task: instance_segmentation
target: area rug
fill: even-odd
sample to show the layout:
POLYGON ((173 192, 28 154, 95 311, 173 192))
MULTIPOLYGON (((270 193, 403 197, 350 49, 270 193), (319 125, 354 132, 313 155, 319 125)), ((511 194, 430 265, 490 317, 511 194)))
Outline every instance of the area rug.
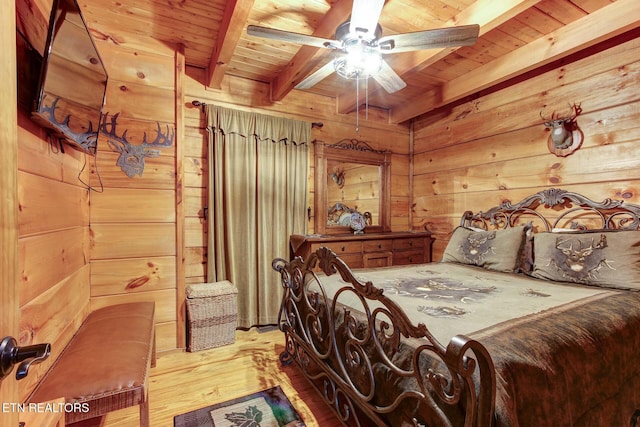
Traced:
POLYGON ((203 408, 174 417, 174 427, 234 427, 238 426, 247 427, 306 427, 299 415, 279 386, 277 386, 253 394, 203 408))

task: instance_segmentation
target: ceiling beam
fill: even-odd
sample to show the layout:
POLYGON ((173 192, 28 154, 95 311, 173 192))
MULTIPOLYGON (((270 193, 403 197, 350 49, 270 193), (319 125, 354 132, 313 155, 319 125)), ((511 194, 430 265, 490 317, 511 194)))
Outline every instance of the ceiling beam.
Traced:
POLYGON ((213 88, 220 89, 223 77, 244 29, 250 12, 255 0, 229 0, 226 4, 225 9, 217 39, 211 57, 206 73, 206 86, 213 88))
POLYGON ((434 96, 427 100, 422 98, 409 100, 399 107, 390 111, 390 122, 395 124, 400 123, 467 96, 505 81, 594 45, 640 26, 640 2, 636 0, 619 0, 590 14, 503 56, 443 85, 438 96, 434 96))
MULTIPOLYGON (((288 64, 271 83, 271 101, 280 101, 289 93, 293 90, 295 86, 314 70, 315 66, 326 56, 327 50, 310 46, 302 46, 288 64)), ((352 0, 339 0, 332 6, 323 18, 313 33, 313 36, 325 38, 333 38, 337 27, 349 18, 352 10, 352 0)))
MULTIPOLYGON (((480 25, 480 36, 494 29, 505 22, 540 2, 542 0, 513 0, 497 2, 493 0, 478 0, 445 23, 445 27, 474 24, 480 25)), ((432 49, 414 52, 413 55, 404 55, 394 62, 394 71, 402 77, 411 73, 417 73, 459 49, 459 47, 432 49)), ((337 112, 345 114, 356 109, 356 105, 364 102, 364 94, 360 94, 358 99, 354 93, 347 93, 337 97, 337 112)), ((369 97, 373 97, 378 93, 384 94, 384 89, 376 87, 376 89, 370 89, 369 97)))

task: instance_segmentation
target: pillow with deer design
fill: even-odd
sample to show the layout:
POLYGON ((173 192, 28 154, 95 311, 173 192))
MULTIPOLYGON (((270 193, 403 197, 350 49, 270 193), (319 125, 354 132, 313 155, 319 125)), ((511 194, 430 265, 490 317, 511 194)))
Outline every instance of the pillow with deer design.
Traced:
POLYGON ((443 255, 442 262, 453 262, 479 266, 489 270, 505 272, 513 272, 518 269, 520 256, 525 238, 527 227, 518 227, 488 231, 457 227, 448 243, 443 255))
POLYGON ((534 236, 534 266, 532 275, 538 278, 616 288, 640 290, 640 231, 589 231, 578 233, 539 233, 534 236))

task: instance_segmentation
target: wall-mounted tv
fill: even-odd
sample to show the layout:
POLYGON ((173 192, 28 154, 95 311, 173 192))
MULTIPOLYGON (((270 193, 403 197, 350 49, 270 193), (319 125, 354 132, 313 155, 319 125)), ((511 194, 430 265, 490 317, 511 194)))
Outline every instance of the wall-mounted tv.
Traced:
POLYGON ((32 114, 33 119, 40 124, 49 128, 56 137, 63 139, 73 147, 95 156, 102 111, 105 99, 107 80, 107 73, 76 0, 54 0, 50 16, 48 36, 44 51, 37 96, 32 114))

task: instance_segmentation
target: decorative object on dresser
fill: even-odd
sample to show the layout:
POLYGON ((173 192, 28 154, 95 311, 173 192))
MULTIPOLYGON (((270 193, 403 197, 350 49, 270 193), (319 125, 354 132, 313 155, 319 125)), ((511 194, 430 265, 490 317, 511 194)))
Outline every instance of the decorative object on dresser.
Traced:
POLYGON ((237 287, 227 280, 218 282, 189 285, 186 290, 186 301, 188 328, 188 351, 192 352, 235 343, 235 332, 237 324, 237 287))
POLYGON ((291 259, 298 256, 307 259, 309 255, 321 247, 327 247, 331 249, 353 268, 384 267, 394 265, 418 264, 431 262, 431 250, 432 238, 430 232, 391 232, 387 233, 379 233, 352 235, 290 235, 290 253, 291 259))
POLYGON ((364 230, 366 226, 366 220, 363 214, 356 212, 352 213, 350 217, 350 226, 354 232, 353 234, 364 234, 364 230))
POLYGON ((328 215, 327 224, 330 225, 349 226, 354 232, 354 234, 363 234, 366 227, 372 224, 372 214, 367 211, 363 213, 358 212, 357 209, 350 208, 342 203, 336 203, 328 209, 328 215))

